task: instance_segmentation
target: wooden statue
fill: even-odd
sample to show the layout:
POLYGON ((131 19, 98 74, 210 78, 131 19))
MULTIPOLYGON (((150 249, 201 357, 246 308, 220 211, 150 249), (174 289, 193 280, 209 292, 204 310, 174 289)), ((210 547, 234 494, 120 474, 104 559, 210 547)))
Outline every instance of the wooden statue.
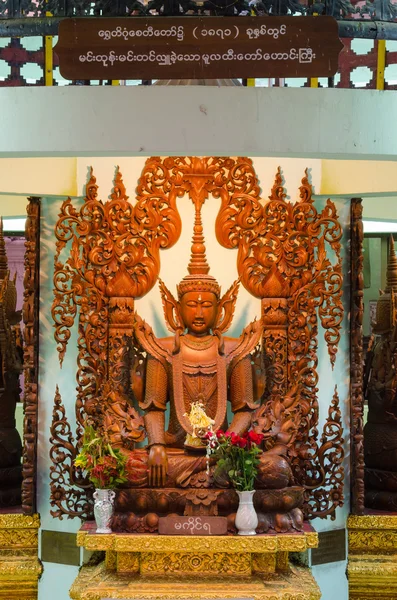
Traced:
POLYGON ((393 236, 390 236, 389 253, 387 269, 387 285, 385 291, 381 291, 377 305, 376 322, 372 328, 377 340, 369 353, 368 363, 366 367, 368 378, 366 394, 369 409, 367 423, 364 429, 365 486, 365 503, 367 507, 376 508, 384 510, 397 510, 397 348, 397 314, 396 310, 397 294, 397 257, 395 252, 393 236))
POLYGON ((16 303, 17 299, 15 282, 16 274, 13 280, 10 276, 3 234, 2 220, 0 218, 0 362, 1 366, 0 375, 0 508, 19 505, 21 501, 22 468, 21 464, 22 446, 20 436, 16 428, 15 414, 16 404, 19 400, 20 389, 19 384, 19 377, 22 370, 22 345, 19 326, 21 315, 20 311, 16 311, 16 303))
MULTIPOLYGON (((208 429, 194 430, 188 416, 193 404, 199 402, 216 430, 221 428, 242 436, 251 427, 254 411, 260 407, 254 391, 264 388, 256 382, 258 378, 251 357, 263 334, 263 328, 260 321, 255 321, 246 327, 238 339, 223 336, 231 323, 237 298, 238 280, 233 284, 223 297, 218 283, 209 273, 201 217, 202 196, 198 194, 193 198, 195 205, 195 221, 188 275, 183 278, 178 287, 178 301, 161 281, 160 286, 167 326, 176 335, 160 339, 156 338, 151 328, 136 315, 135 335, 147 355, 144 392, 138 400, 144 415, 144 424, 147 435, 147 449, 131 452, 130 486, 152 488, 153 510, 151 525, 155 524, 156 516, 163 514, 164 494, 154 492, 156 488, 166 488, 167 495, 174 498, 167 503, 170 512, 178 512, 171 507, 183 504, 185 513, 189 513, 189 500, 200 507, 199 511, 218 514, 223 501, 214 502, 215 496, 206 490, 228 487, 227 483, 214 480, 213 469, 207 469, 205 435, 208 429), (227 421, 227 403, 229 399, 233 416, 229 425, 227 421), (165 426, 165 415, 168 403, 170 407, 169 424, 165 426), (177 493, 180 488, 189 491, 190 498, 177 493)), ((291 469, 286 459, 277 452, 264 452, 256 487, 276 489, 288 488, 293 481, 291 469)), ((142 519, 129 515, 125 518, 116 518, 114 526, 133 530, 142 528, 142 519)), ((119 494, 119 509, 131 508, 130 512, 139 513, 139 499, 127 501, 128 491, 119 494)), ((296 509, 283 525, 288 528, 288 521, 297 526, 302 516, 297 508, 300 496, 296 489, 291 508, 296 509)), ((291 493, 279 498, 280 513, 290 513, 291 493)), ((228 505, 232 510, 234 492, 230 489, 228 505)), ((136 376, 134 370, 131 375, 133 388, 136 376)))

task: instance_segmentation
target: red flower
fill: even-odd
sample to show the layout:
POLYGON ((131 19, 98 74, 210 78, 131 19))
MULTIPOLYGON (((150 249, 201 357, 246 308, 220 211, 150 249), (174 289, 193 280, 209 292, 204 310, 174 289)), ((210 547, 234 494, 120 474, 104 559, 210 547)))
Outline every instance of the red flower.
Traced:
POLYGON ((226 431, 224 435, 226 437, 224 438, 229 438, 231 437, 231 433, 228 431, 226 431))
POLYGON ((242 437, 240 437, 238 443, 238 444, 240 447, 241 448, 245 448, 247 446, 248 442, 248 440, 242 437))
POLYGON ((96 465, 92 470, 92 474, 94 477, 98 477, 98 478, 102 476, 104 472, 104 466, 102 465, 96 465))
POLYGON ((241 438, 236 434, 233 431, 231 434, 231 444, 234 445, 239 445, 239 442, 241 438))
POLYGON ((225 436, 225 434, 223 430, 219 429, 218 431, 217 429, 216 436, 218 439, 224 436, 225 436))
POLYGON ((98 481, 99 487, 103 487, 108 484, 108 476, 105 472, 105 468, 104 465, 97 465, 92 469, 91 474, 91 478, 99 480, 98 481))
POLYGON ((258 434, 252 430, 248 432, 248 438, 250 441, 251 442, 257 445, 260 445, 262 442, 264 437, 263 434, 258 434))
POLYGON ((100 459, 101 464, 108 469, 117 469, 117 459, 111 456, 106 455, 100 459))

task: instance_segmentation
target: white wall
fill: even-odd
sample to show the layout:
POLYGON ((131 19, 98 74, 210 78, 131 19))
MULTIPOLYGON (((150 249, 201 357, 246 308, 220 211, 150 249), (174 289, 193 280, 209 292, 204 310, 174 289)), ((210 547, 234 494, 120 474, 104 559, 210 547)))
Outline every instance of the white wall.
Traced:
POLYGON ((160 155, 226 155, 277 156, 350 159, 359 158, 394 160, 397 153, 397 105, 394 92, 327 89, 306 89, 181 86, 95 87, 86 86, 5 88, 0 89, 1 112, 0 117, 0 155, 5 156, 160 155))
POLYGON ((377 197, 369 197, 363 198, 363 218, 366 219, 393 221, 397 221, 397 195, 393 196, 377 197))

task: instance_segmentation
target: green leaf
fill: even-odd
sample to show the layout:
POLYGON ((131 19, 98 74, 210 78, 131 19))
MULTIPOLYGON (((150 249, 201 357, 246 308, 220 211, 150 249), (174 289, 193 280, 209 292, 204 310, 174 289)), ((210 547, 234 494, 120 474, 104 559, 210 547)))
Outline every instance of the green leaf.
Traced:
POLYGON ((89 440, 88 446, 90 446, 101 441, 101 438, 95 438, 90 441, 89 440))
POLYGON ((117 459, 117 457, 112 448, 110 444, 108 444, 108 448, 109 452, 111 455, 113 457, 117 459))

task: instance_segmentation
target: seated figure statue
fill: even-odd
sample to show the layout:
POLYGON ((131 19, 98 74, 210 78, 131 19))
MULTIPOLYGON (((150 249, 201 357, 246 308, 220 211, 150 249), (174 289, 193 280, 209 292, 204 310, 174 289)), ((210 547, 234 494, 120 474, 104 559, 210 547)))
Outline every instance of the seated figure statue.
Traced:
POLYGON ((397 315, 396 311, 397 291, 397 259, 394 247, 394 239, 390 238, 386 291, 382 291, 377 304, 376 321, 373 325, 373 332, 377 336, 375 344, 369 351, 366 369, 367 388, 366 395, 368 402, 368 419, 364 429, 365 487, 365 503, 368 508, 397 511, 397 348, 397 315))
MULTIPOLYGON (((156 531, 158 516, 164 514, 206 514, 231 516, 230 524, 233 528, 233 516, 237 507, 237 496, 226 481, 215 479, 213 465, 207 465, 205 433, 207 428, 198 429, 193 426, 189 415, 192 405, 199 403, 215 430, 224 429, 242 436, 252 425, 264 387, 263 372, 258 376, 253 354, 262 338, 262 326, 260 321, 251 322, 238 338, 224 337, 224 333, 230 325, 237 296, 238 282, 234 283, 221 299, 219 283, 209 274, 209 267, 206 259, 200 212, 196 208, 196 215, 189 272, 178 285, 178 302, 161 281, 160 286, 167 324, 176 335, 160 339, 156 338, 150 326, 136 316, 135 337, 147 355, 144 383, 134 370, 131 374, 132 387, 144 416, 144 423, 147 439, 147 447, 130 451, 128 464, 129 480, 128 488, 118 491, 113 529, 121 531, 156 531), (228 400, 233 416, 228 424, 227 416, 228 400), (166 426, 166 410, 169 405, 169 420, 166 426)), ((302 488, 293 487, 292 471, 280 445, 276 445, 273 451, 263 452, 258 473, 256 503, 259 513, 273 514, 260 520, 263 531, 271 527, 281 531, 301 526, 302 514, 298 507, 302 501, 302 488)))

